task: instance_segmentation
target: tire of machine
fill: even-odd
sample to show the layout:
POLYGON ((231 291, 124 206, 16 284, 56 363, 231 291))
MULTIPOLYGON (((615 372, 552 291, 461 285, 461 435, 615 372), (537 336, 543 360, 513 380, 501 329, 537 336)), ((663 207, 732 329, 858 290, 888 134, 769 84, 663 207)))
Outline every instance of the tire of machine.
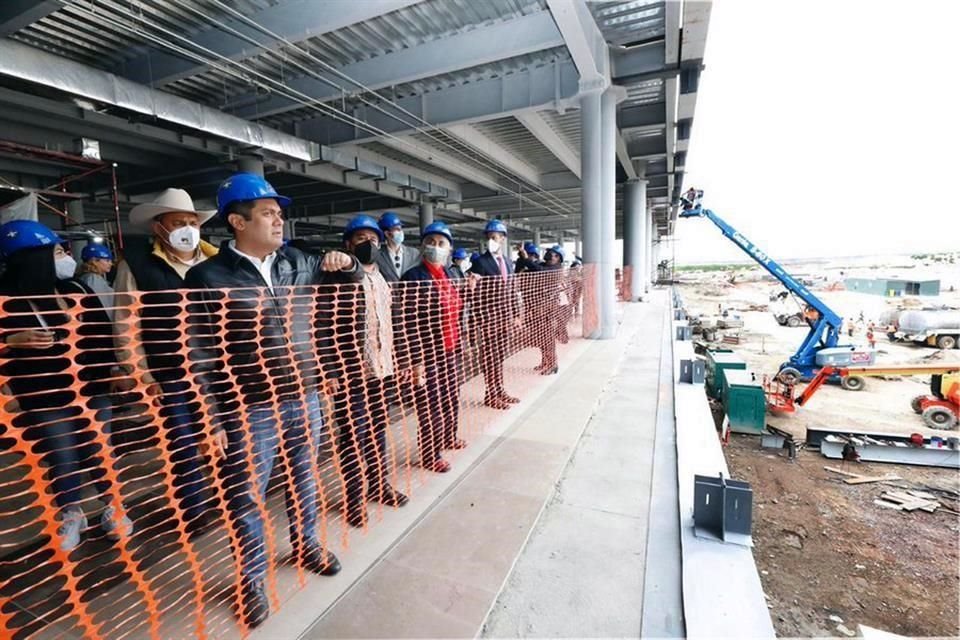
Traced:
POLYGON ((801 326, 801 319, 795 315, 787 318, 786 325, 791 328, 795 328, 801 326))
POLYGON ((931 406, 926 409, 922 415, 925 424, 930 428, 937 429, 951 430, 956 428, 957 424, 957 418, 955 414, 945 407, 939 406, 931 406))
POLYGON ((842 377, 840 383, 842 388, 848 391, 862 391, 865 387, 865 381, 862 377, 856 376, 845 376, 847 377, 842 377))
POLYGON ((956 348, 957 346, 957 338, 951 335, 942 335, 937 338, 936 344, 938 348, 946 350, 956 348))
POLYGON ((786 384, 795 384, 801 380, 801 373, 796 369, 792 367, 784 367, 778 372, 777 377, 780 381, 786 384))
POLYGON ((911 401, 910 405, 914 412, 918 415, 922 413, 922 409, 921 402, 927 396, 921 395, 914 397, 911 401))

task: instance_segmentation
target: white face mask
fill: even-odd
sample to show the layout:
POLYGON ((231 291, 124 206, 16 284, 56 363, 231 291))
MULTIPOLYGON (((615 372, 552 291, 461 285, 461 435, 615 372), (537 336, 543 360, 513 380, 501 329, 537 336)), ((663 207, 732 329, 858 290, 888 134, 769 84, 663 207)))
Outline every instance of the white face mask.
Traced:
POLYGON ((168 239, 168 243, 173 249, 183 251, 193 251, 198 247, 200 240, 200 232, 196 227, 188 226, 184 226, 169 232, 168 239))
POLYGON ((461 264, 460 268, 463 273, 467 273, 471 268, 473 263, 469 260, 464 260, 461 264))
POLYGON ((487 247, 490 253, 496 254, 500 252, 501 248, 500 244, 497 240, 493 239, 488 239, 487 243, 487 247))
POLYGON ((429 262, 436 264, 441 264, 445 263, 450 253, 450 249, 449 248, 434 246, 428 246, 423 249, 424 258, 429 262))
POLYGON ((391 237, 393 242, 397 245, 403 244, 405 238, 403 230, 392 232, 391 237))
POLYGON ((76 271, 77 263, 72 256, 67 255, 55 259, 55 270, 57 278, 61 280, 71 278, 73 277, 76 271))

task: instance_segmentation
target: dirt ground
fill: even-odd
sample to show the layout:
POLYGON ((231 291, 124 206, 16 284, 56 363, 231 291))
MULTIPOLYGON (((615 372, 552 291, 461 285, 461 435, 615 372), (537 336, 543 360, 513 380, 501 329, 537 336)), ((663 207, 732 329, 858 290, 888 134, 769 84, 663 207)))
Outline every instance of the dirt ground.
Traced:
MULTIPOLYGON (((774 450, 762 450, 756 436, 733 436, 725 451, 732 476, 750 482, 754 492, 754 552, 775 627, 780 637, 844 636, 837 624, 856 632, 858 623, 907 636, 960 636, 960 518, 941 508, 934 513, 896 511, 873 504, 885 490, 897 490, 889 484, 846 485, 840 475, 824 470, 824 466, 840 467, 840 462, 822 457, 817 450, 802 450, 794 463, 774 450)), ((744 318, 740 345, 731 346, 757 374, 774 374, 805 338, 807 328, 780 327, 768 311, 748 311, 749 306, 769 304, 769 295, 783 289, 777 283, 760 280, 760 271, 742 273, 731 286, 728 272, 682 273, 680 290, 689 313, 714 314, 723 308, 744 318)), ((852 392, 826 384, 808 404, 790 416, 767 416, 767 423, 794 434, 801 442, 809 425, 903 434, 958 435, 926 428, 909 406, 912 397, 929 392, 929 377, 870 378, 864 391, 852 392)), ((814 288, 814 293, 841 315, 856 321, 862 312, 864 323, 854 322, 855 335, 841 342, 866 346, 866 324, 903 301, 860 293, 814 288)), ((876 463, 848 465, 848 469, 866 475, 898 474, 900 488, 960 490, 960 471, 876 463)), ((909 344, 891 343, 880 330, 877 334, 877 364, 960 363, 960 349, 944 351, 909 344)), ((942 273, 925 274, 943 279, 943 288, 956 290, 921 302, 960 305, 960 270, 953 266, 942 273)), ((789 271, 838 281, 843 265, 791 265, 789 271)), ((944 492, 945 506, 960 512, 957 501, 944 492)), ((874 277, 868 270, 853 275, 874 277)), ((882 269, 884 275, 896 275, 892 269, 882 269)))
MULTIPOLYGON (((934 513, 897 511, 875 505, 872 501, 896 486, 929 491, 933 487, 960 490, 957 471, 876 463, 846 464, 846 470, 870 476, 894 473, 904 480, 886 484, 846 485, 842 476, 825 470, 824 466, 840 467, 839 461, 829 460, 813 450, 802 451, 793 463, 775 450, 761 449, 756 436, 734 435, 725 450, 732 477, 750 482, 754 493, 753 551, 778 637, 842 636, 830 615, 839 617, 846 628, 855 632, 859 624, 908 636, 960 637, 960 542, 960 518, 941 508, 934 513)), ((958 501, 944 500, 956 511, 958 501)))

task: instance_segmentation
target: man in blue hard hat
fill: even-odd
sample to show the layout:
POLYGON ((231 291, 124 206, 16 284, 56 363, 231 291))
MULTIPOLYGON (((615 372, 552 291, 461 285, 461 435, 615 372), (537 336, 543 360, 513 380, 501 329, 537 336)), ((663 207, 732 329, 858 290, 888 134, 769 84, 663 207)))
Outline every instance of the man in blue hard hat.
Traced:
POLYGON ((341 430, 338 447, 345 490, 346 521, 353 527, 363 527, 367 522, 367 501, 374 501, 398 508, 407 503, 408 498, 390 485, 387 461, 386 431, 389 424, 388 407, 395 388, 395 381, 399 372, 395 344, 399 331, 393 326, 398 320, 393 308, 393 294, 376 261, 385 235, 375 220, 368 215, 358 215, 348 222, 343 234, 344 245, 360 264, 362 277, 359 291, 334 296, 334 336, 344 372, 338 392, 334 396, 335 414, 341 430))
POLYGON ((464 279, 471 266, 467 251, 463 248, 458 248, 453 250, 451 257, 452 264, 450 270, 453 275, 458 279, 464 279))
POLYGON ((541 270, 540 253, 540 248, 533 242, 528 241, 518 247, 518 256, 515 263, 515 273, 533 272, 541 270))
POLYGON ((115 315, 114 289, 107 280, 107 276, 113 267, 114 257, 109 247, 102 242, 89 242, 80 253, 82 262, 80 272, 77 278, 97 294, 108 316, 112 323, 115 315))
POLYGON ((496 219, 488 222, 484 230, 488 249, 472 264, 470 272, 484 277, 472 298, 471 309, 475 315, 480 332, 478 345, 485 351, 481 355, 481 367, 485 381, 485 405, 500 410, 509 409, 512 404, 518 403, 519 399, 506 393, 503 384, 503 363, 506 357, 510 332, 519 327, 520 313, 513 277, 513 263, 507 256, 507 226, 500 220, 496 219))
POLYGON ((395 212, 387 211, 379 218, 378 225, 384 236, 383 240, 376 256, 376 262, 379 268, 380 275, 388 282, 397 282, 408 269, 418 264, 420 257, 419 253, 415 248, 404 245, 404 235, 402 222, 395 212))
POLYGON ((192 355, 204 392, 213 398, 212 408, 218 420, 212 434, 214 457, 219 461, 228 487, 228 520, 238 536, 242 581, 243 607, 239 613, 248 626, 258 626, 269 614, 269 601, 263 588, 269 560, 264 547, 264 523, 261 514, 272 469, 282 467, 294 561, 307 570, 329 576, 341 570, 336 556, 324 549, 318 537, 316 458, 322 434, 323 415, 319 393, 325 374, 317 357, 316 293, 309 285, 329 282, 332 274, 357 283, 362 273, 356 258, 335 250, 320 257, 283 244, 284 208, 292 202, 258 174, 236 173, 221 184, 217 195, 218 215, 228 226, 234 238, 223 243, 218 254, 188 272, 185 285, 195 290, 233 289, 229 296, 205 291, 193 296, 199 316, 192 324, 195 348, 192 355))

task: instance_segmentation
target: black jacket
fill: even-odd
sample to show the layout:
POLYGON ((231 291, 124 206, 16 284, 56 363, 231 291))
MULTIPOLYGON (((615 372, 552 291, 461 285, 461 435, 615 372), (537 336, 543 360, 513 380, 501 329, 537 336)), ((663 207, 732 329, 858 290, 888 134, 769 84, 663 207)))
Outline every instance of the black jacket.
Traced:
MULTIPOLYGON (((408 359, 413 365, 434 364, 445 350, 444 346, 440 290, 426 266, 422 262, 406 271, 401 280, 402 284, 396 288, 396 305, 403 320, 402 358, 408 359)), ((453 272, 452 268, 446 267, 445 271, 459 297, 465 285, 453 272)), ((462 331, 462 325, 464 305, 462 303, 458 322, 462 331)), ((459 345, 455 345, 454 351, 459 350, 459 345)))
POLYGON ((207 291, 190 294, 189 316, 192 371, 198 374, 207 393, 212 393, 227 410, 241 396, 247 405, 266 402, 274 398, 287 399, 302 397, 303 389, 317 388, 321 375, 336 368, 339 354, 333 343, 332 302, 338 299, 338 292, 329 287, 315 286, 331 283, 359 282, 362 275, 356 260, 351 271, 332 274, 321 270, 322 257, 287 246, 277 250, 271 273, 273 288, 269 290, 262 276, 248 259, 238 254, 225 241, 219 254, 192 268, 186 276, 185 287, 207 291), (232 289, 226 293, 215 289, 232 289))
POLYGON ((520 314, 519 298, 511 261, 505 257, 504 260, 509 276, 504 280, 495 257, 488 251, 479 257, 477 261, 472 263, 470 271, 483 277, 469 298, 472 311, 477 317, 482 326, 492 329, 501 330, 502 325, 520 314))
MULTIPOLYGON (((62 408, 78 402, 77 394, 71 388, 76 380, 80 383, 79 391, 84 398, 108 394, 112 367, 118 363, 114 348, 112 324, 101 304, 98 296, 77 279, 58 280, 56 287, 59 294, 68 295, 86 294, 79 299, 78 326, 70 328, 67 314, 58 308, 52 298, 36 302, 49 330, 54 332, 54 344, 47 349, 39 349, 7 347, 0 355, 0 375, 9 376, 8 384, 23 411, 45 408, 62 408), (74 359, 70 357, 67 338, 75 333, 76 345, 79 351, 74 359), (78 367, 75 373, 70 370, 74 366, 78 367)), ((26 297, 10 297, 0 312, 0 327, 3 338, 27 330, 38 330, 44 328, 26 297)), ((14 291, 2 290, 0 296, 16 296, 14 291)))

